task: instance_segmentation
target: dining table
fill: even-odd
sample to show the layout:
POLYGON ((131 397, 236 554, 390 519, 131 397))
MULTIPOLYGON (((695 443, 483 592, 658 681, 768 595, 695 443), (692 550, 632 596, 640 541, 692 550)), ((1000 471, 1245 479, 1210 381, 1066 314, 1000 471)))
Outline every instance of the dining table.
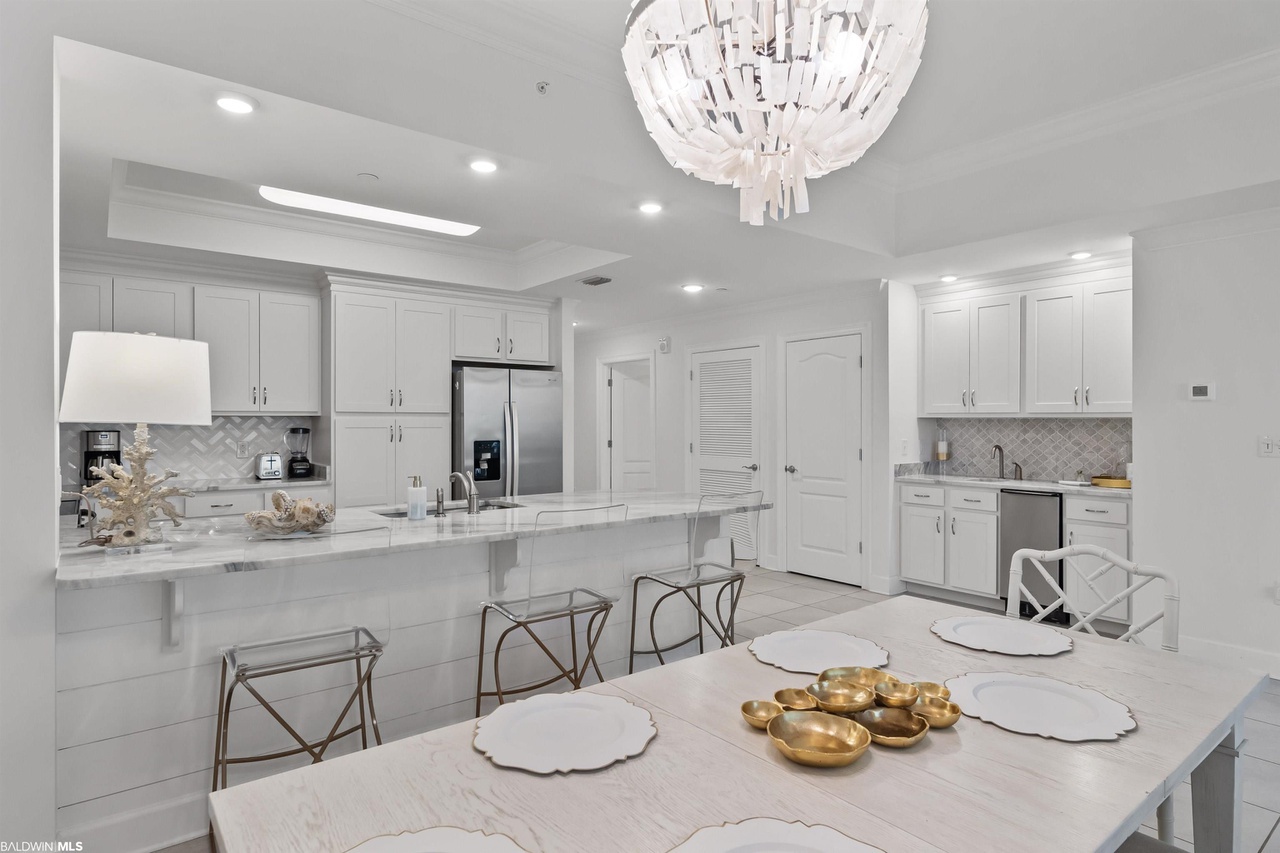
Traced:
POLYGON ((374 837, 444 826, 507 836, 526 851, 669 851, 702 828, 762 817, 828 827, 882 851, 1116 851, 1184 780, 1191 778, 1196 853, 1226 853, 1239 849, 1242 801, 1240 755, 1244 711, 1266 685, 1266 674, 1221 665, 1152 647, 1071 631, 1072 649, 1054 656, 1015 656, 975 650, 944 641, 930 630, 935 621, 976 611, 905 594, 799 628, 839 632, 873 641, 890 654, 884 669, 905 680, 941 682, 971 673, 1004 672, 1046 677, 1099 692, 1127 707, 1137 726, 1115 739, 1074 742, 1016 733, 967 715, 905 750, 873 746, 848 767, 802 767, 783 756, 766 734, 747 725, 738 710, 745 700, 771 698, 778 689, 807 686, 817 678, 761 663, 746 642, 584 688, 584 692, 622 698, 648 711, 658 732, 641 754, 599 770, 541 775, 497 766, 472 747, 477 723, 468 721, 212 793, 209 812, 218 849, 226 853, 347 851, 374 837))

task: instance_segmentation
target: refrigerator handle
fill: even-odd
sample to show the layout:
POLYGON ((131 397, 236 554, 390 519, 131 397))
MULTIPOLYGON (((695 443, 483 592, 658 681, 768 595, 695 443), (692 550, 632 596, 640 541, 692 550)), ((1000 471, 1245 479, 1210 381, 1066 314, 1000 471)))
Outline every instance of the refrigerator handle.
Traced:
POLYGON ((511 476, 511 497, 516 498, 519 494, 520 443, 520 431, 518 409, 514 400, 510 405, 512 425, 512 463, 510 468, 511 476))
POLYGON ((503 406, 504 424, 503 463, 505 467, 504 486, 503 497, 512 497, 512 486, 514 471, 512 464, 512 442, 514 438, 514 433, 512 421, 511 402, 504 401, 503 406))

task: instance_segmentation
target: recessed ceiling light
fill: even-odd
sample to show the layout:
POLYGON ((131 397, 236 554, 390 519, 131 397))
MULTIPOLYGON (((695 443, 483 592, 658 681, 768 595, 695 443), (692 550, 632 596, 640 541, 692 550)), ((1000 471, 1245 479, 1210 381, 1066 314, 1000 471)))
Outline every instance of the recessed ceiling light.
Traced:
POLYGON ((413 228, 456 236, 470 236, 479 230, 480 226, 472 225, 320 196, 266 186, 261 186, 259 192, 264 199, 281 205, 413 228))
POLYGON ((216 102, 219 107, 226 111, 237 114, 245 114, 252 113, 258 106, 258 101, 248 96, 237 93, 223 93, 217 97, 216 102))
POLYGON ((375 181, 379 180, 379 176, 373 173, 367 172, 361 172, 356 175, 357 178, 368 181, 375 181))
POLYGON ((689 293, 698 293, 704 289, 703 285, 697 284, 686 284, 681 288, 685 291, 689 293))
POLYGON ((644 202, 639 205, 639 210, 644 213, 651 215, 659 213, 663 209, 661 204, 651 201, 647 202, 644 202))
POLYGON ((579 325, 576 321, 572 323, 572 327, 573 325, 575 327, 579 325))
POLYGON ((476 172, 485 173, 491 173, 496 171, 498 167, 494 162, 482 159, 478 159, 470 162, 470 168, 476 172))
POLYGON ((1070 253, 1069 257, 1074 260, 1083 260, 1091 257, 1093 253, 1086 251, 1078 251, 1070 253))
POLYGON ((715 288, 716 292, 726 292, 730 289, 726 287, 719 287, 715 288))
POLYGON ((945 275, 940 277, 940 281, 946 283, 950 283, 954 282, 958 280, 958 276, 954 275, 945 275))

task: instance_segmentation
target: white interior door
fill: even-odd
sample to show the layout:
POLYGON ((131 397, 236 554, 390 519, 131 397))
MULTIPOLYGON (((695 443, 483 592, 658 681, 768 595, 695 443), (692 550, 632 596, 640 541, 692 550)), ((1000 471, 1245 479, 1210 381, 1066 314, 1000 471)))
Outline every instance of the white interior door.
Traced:
MULTIPOLYGON (((726 494, 756 490, 759 481, 762 387, 761 352, 758 346, 693 353, 691 360, 692 400, 692 441, 690 446, 694 486, 701 494, 726 494)), ((757 555, 756 526, 746 514, 730 517, 729 526, 739 559, 755 559, 757 555)))
POLYGON ((784 466, 787 570, 851 584, 863 583, 863 569, 861 556, 862 478, 861 335, 845 335, 787 343, 786 349, 786 455, 784 466))
POLYGON ((610 463, 610 488, 617 490, 645 490, 654 488, 655 462, 655 447, 653 427, 652 382, 648 360, 614 364, 610 366, 608 385, 610 400, 610 436, 608 440, 610 463))

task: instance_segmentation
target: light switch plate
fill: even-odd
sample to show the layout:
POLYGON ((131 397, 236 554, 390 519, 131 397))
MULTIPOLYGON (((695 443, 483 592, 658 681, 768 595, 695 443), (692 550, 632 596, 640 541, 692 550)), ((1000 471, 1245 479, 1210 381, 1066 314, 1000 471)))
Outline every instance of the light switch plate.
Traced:
POLYGON ((1271 458, 1280 456, 1280 446, 1278 446, 1276 438, 1268 435, 1261 435, 1258 440, 1258 457, 1271 458))

